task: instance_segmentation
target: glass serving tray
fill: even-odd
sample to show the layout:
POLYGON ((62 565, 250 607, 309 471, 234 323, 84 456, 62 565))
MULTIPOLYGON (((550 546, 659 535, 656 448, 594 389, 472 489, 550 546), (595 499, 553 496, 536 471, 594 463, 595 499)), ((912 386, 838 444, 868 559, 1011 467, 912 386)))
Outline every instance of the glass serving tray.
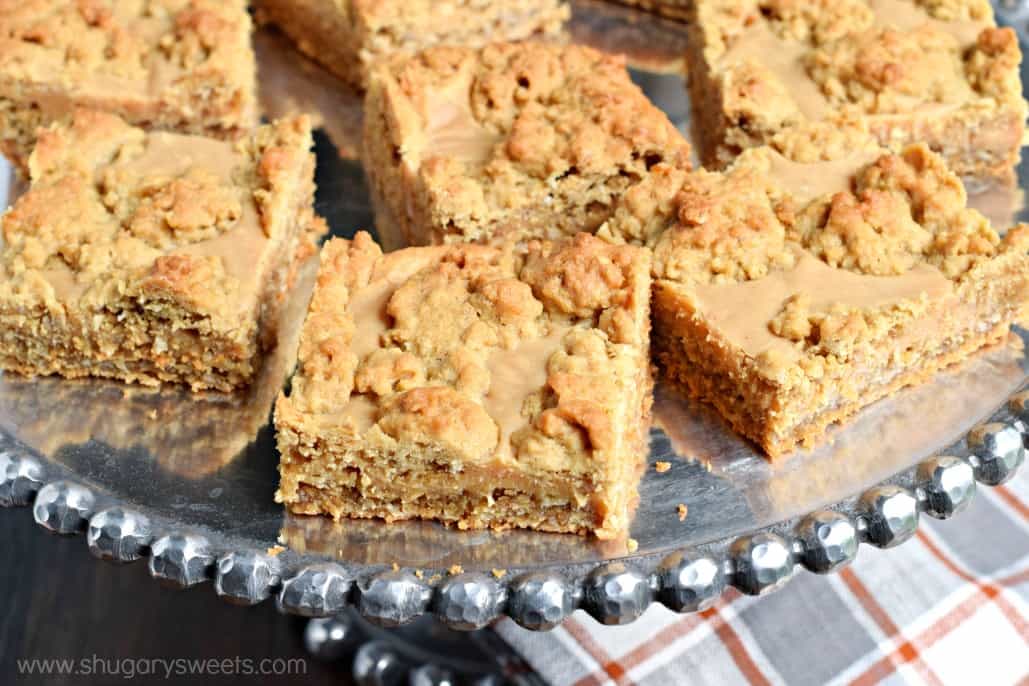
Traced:
MULTIPOLYGON (((577 536, 525 532, 463 532, 428 522, 341 521, 289 515, 272 500, 279 476, 269 410, 291 371, 298 329, 317 267, 310 263, 279 328, 290 333, 265 364, 259 380, 245 395, 193 394, 175 387, 151 388, 102 381, 0 376, 0 504, 32 504, 37 521, 56 533, 86 532, 90 548, 97 556, 123 562, 147 556, 153 576, 178 587, 213 580, 217 593, 236 603, 253 604, 275 595, 282 610, 310 616, 335 614, 348 605, 379 624, 395 625, 432 610, 450 626, 471 630, 505 613, 529 628, 547 629, 580 605, 604 623, 630 622, 655 600, 681 611, 701 609, 730 584, 750 594, 780 587, 801 566, 823 573, 852 560, 859 542, 888 547, 913 534, 919 515, 948 516, 965 505, 976 485, 1009 478, 1023 458, 1028 363, 1024 355, 1025 330, 917 388, 907 389, 868 408, 819 447, 773 465, 708 409, 688 402, 660 382, 657 387, 649 460, 629 541, 602 542, 577 536), (660 474, 653 465, 660 460, 672 466, 660 474)), ((263 103, 269 118, 300 110, 311 112, 317 124, 317 208, 338 236, 374 226, 358 152, 361 100, 322 70, 297 55, 281 35, 263 30, 256 35, 263 103)), ((576 2, 571 35, 577 41, 628 54, 635 81, 689 135, 688 101, 681 73, 682 26, 597 2, 576 2)), ((972 201, 1000 227, 1024 217, 1021 191, 1029 168, 1022 164, 1019 187, 978 192, 972 201)), ((0 173, 0 208, 20 191, 6 166, 0 173)))

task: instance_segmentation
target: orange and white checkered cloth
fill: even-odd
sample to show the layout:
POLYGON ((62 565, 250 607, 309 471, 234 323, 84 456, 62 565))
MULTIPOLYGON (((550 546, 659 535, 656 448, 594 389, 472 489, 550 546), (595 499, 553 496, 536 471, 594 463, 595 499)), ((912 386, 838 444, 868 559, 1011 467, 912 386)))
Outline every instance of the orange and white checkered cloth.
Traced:
POLYGON ((563 685, 753 684, 757 685, 888 684, 906 683, 984 686, 1029 685, 1029 467, 1024 467, 1008 485, 981 489, 969 508, 949 522, 924 519, 916 536, 898 548, 884 551, 862 545, 856 561, 842 572, 822 577, 802 571, 784 589, 760 599, 730 591, 713 608, 698 614, 679 615, 654 605, 637 622, 621 627, 604 627, 580 611, 550 633, 530 633, 506 618, 495 629, 549 683, 563 685))

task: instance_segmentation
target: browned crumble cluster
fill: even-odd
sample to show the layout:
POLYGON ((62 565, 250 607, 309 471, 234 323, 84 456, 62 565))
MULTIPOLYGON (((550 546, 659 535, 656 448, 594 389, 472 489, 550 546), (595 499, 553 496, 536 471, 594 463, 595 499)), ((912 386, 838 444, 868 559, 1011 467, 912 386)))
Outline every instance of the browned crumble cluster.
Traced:
POLYGON ((557 39, 562 35, 564 22, 570 17, 570 8, 561 0, 520 0, 516 2, 482 2, 475 0, 343 0, 332 3, 315 0, 254 0, 258 22, 278 25, 295 43, 299 50, 316 60, 355 88, 364 89, 375 66, 397 56, 411 56, 434 45, 480 46, 493 41, 518 41, 530 39, 557 39))
POLYGON ((682 135, 630 80, 623 60, 580 46, 494 44, 481 49, 450 47, 427 50, 414 59, 396 61, 375 73, 365 104, 365 157, 379 233, 387 245, 416 245, 538 237, 556 238, 582 231, 622 237, 639 242, 638 226, 620 221, 636 188, 650 183, 651 175, 676 175, 689 168, 689 147, 682 135))
POLYGON ((54 125, 40 133, 39 142, 29 160, 31 187, 2 218, 3 246, 0 252, 0 367, 28 374, 92 375, 153 384, 162 381, 186 383, 194 389, 228 390, 247 385, 255 374, 260 351, 275 342, 275 318, 300 261, 314 251, 314 239, 327 228, 311 211, 314 185, 310 125, 305 117, 281 120, 234 144, 208 138, 140 130, 107 113, 78 109, 66 125, 54 125))
POLYGON ((364 232, 351 241, 331 240, 323 250, 319 281, 302 334, 299 369, 290 394, 279 399, 275 419, 282 460, 279 499, 296 513, 395 519, 434 518, 466 528, 526 527, 549 531, 592 533, 604 539, 624 533, 644 462, 651 401, 649 350, 650 259, 643 248, 619 248, 585 234, 561 243, 531 242, 519 247, 454 246, 410 249, 384 254, 364 232))
POLYGON ((250 45, 251 23, 244 0, 150 0, 146 2, 114 2, 107 0, 0 0, 0 151, 24 169, 36 139, 36 130, 64 117, 78 106, 115 113, 133 125, 222 138, 237 138, 257 125, 255 61, 250 45))
POLYGON ((690 84, 701 157, 707 166, 723 168, 745 149, 766 144, 778 131, 844 115, 863 119, 880 144, 896 151, 913 142, 923 142, 942 155, 958 176, 1011 179, 1018 160, 1026 114, 1019 73, 1021 53, 1014 31, 996 26, 989 1, 853 0, 694 0, 691 13, 690 84))

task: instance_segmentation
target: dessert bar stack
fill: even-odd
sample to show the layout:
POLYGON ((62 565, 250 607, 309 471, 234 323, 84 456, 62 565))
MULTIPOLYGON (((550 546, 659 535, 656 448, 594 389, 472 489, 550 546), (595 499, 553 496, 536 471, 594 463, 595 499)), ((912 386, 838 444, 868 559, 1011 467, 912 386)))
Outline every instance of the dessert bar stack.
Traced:
MULTIPOLYGON (((524 528, 619 538, 627 535, 647 450, 654 362, 673 386, 714 406, 732 427, 775 459, 825 439, 827 427, 1005 337, 1029 305, 1029 227, 999 231, 969 205, 962 179, 1011 182, 1027 112, 1019 75, 1021 52, 1012 30, 998 28, 986 0, 714 0, 626 2, 690 21, 689 88, 702 169, 694 169, 686 138, 633 82, 622 58, 561 41, 568 6, 556 0, 511 3, 258 0, 254 13, 364 94, 363 162, 382 248, 366 233, 324 243, 315 290, 300 335, 297 372, 274 408, 282 480, 276 498, 295 513, 382 519, 431 519, 462 528, 524 528)), ((29 190, 3 215, 0 251, 0 368, 26 373, 92 376, 229 391, 250 385, 277 334, 275 321, 299 268, 328 228, 313 212, 314 171, 310 125, 304 116, 256 126, 250 22, 242 1, 0 0, 0 143, 29 178, 29 190)))

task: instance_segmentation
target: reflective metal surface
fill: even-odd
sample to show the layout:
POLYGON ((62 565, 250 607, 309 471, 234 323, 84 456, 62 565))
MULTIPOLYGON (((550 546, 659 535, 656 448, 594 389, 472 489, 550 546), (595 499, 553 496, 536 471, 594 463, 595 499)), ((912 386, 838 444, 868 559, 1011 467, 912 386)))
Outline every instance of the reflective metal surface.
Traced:
MULTIPOLYGON (((184 587, 210 579, 229 601, 247 605, 274 596, 283 611, 312 616, 336 613, 346 603, 380 624, 395 625, 432 611, 453 627, 471 630, 506 612, 528 628, 547 629, 580 605, 608 624, 631 621, 656 599, 681 612, 702 609, 728 584, 757 595, 782 586, 798 564, 820 573, 848 564, 861 542, 887 547, 912 535, 920 513, 943 517, 957 512, 974 492, 974 480, 991 485, 1009 477, 1025 458, 1025 424, 1007 400, 1027 386, 1024 330, 1003 343, 938 376, 932 383, 904 391, 865 410, 820 448, 771 464, 751 445, 733 434, 716 415, 658 384, 649 468, 640 486, 640 503, 630 535, 638 547, 571 536, 525 532, 459 532, 426 522, 343 521, 286 515, 274 502, 277 456, 268 419, 272 404, 292 368, 296 337, 282 341, 253 388, 245 395, 193 394, 174 388, 154 389, 108 382, 0 376, 0 505, 35 504, 36 521, 59 534, 89 531, 89 544, 97 556, 122 562, 149 555, 152 574, 166 583, 184 587), (926 460, 941 453, 955 456, 957 461, 926 460), (663 474, 653 467, 658 460, 672 464, 663 474), (688 516, 680 522, 679 505, 688 506, 688 516), (868 491, 885 480, 895 485, 868 491)), ((291 51, 278 35, 262 33, 257 38, 266 110, 277 116, 296 109, 316 112, 318 208, 338 236, 373 226, 357 151, 360 99, 291 51)), ((637 71, 633 77, 684 131, 688 131, 686 94, 680 75, 637 71)), ((1019 189, 991 189, 972 200, 1000 226, 1012 224, 1022 199, 1019 189)), ((314 265, 310 264, 279 329, 297 333, 312 281, 314 265)), ((634 62, 673 68, 671 50, 658 56, 642 51, 634 62)), ((572 27, 576 40, 591 42, 588 29, 572 27)), ((0 182, 0 208, 13 194, 0 182)))

